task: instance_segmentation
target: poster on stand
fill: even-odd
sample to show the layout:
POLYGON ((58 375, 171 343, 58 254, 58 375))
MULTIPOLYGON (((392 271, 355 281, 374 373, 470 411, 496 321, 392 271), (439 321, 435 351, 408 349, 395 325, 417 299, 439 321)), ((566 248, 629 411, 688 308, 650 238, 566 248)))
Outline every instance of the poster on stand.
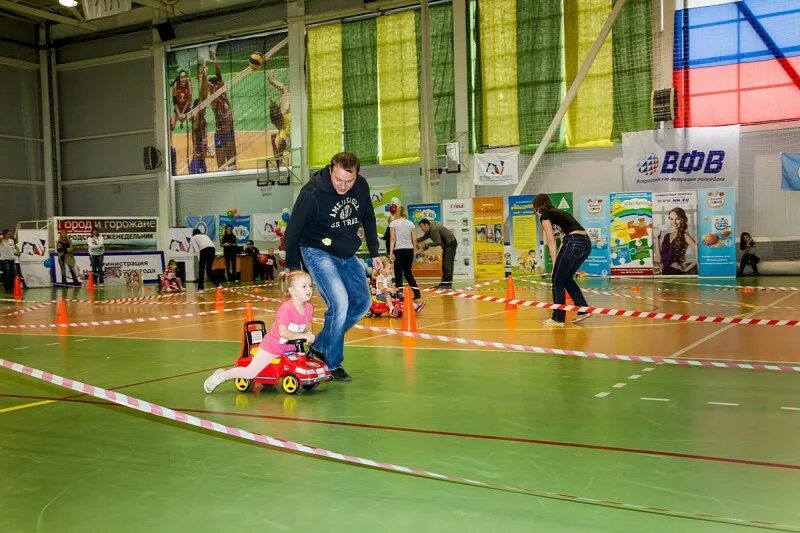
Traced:
POLYGON ((47 266, 49 257, 48 248, 48 233, 47 229, 17 229, 18 246, 20 251, 19 261, 22 274, 28 287, 46 287, 51 285, 50 272, 47 266))
POLYGON ((697 216, 697 195, 695 190, 672 192, 657 192, 653 194, 653 240, 654 274, 666 276, 697 275, 698 271, 697 216))
MULTIPOLYGON (((567 212, 574 215, 573 192, 562 192, 560 193, 548 193, 552 203, 556 209, 567 212)), ((542 256, 544 260, 545 272, 552 273, 553 259, 550 254, 545 241, 543 247, 542 256)), ((563 239, 563 234, 559 226, 553 224, 554 233, 556 241, 556 249, 560 249, 561 243, 563 239)), ((545 239, 543 232, 542 239, 545 239)))
POLYGON ((648 191, 639 192, 619 192, 610 194, 610 210, 611 274, 615 276, 629 276, 644 275, 649 276, 653 275, 652 238, 652 193, 648 191))
POLYGON ((201 233, 208 236, 214 243, 218 242, 217 228, 218 224, 216 215, 197 215, 193 216, 187 216, 185 219, 187 227, 193 230, 195 229, 199 229, 201 233))
POLYGON ((534 273, 543 270, 537 259, 538 242, 537 237, 537 218, 533 208, 533 195, 508 196, 508 225, 510 248, 510 267, 512 275, 516 276, 534 273))
POLYGON ((451 230, 458 242, 454 267, 454 280, 474 279, 473 260, 473 247, 474 243, 473 232, 473 212, 472 205, 473 199, 456 199, 442 200, 442 224, 451 230))
POLYGON ((699 250, 699 273, 701 277, 735 277, 737 268, 736 261, 736 231, 735 226, 736 192, 734 188, 720 188, 718 189, 701 189, 697 191, 699 207, 698 212, 698 231, 700 235, 699 250))
MULTIPOLYGON (((251 240, 251 231, 250 216, 235 215, 231 216, 227 215, 218 215, 219 226, 218 233, 220 240, 224 233, 225 227, 229 224, 233 229, 233 233, 236 237, 238 246, 245 246, 248 240, 251 240)), ((215 240, 215 246, 219 246, 219 242, 215 240)))
POLYGON ((473 199, 474 251, 475 279, 503 279, 505 269, 504 246, 503 217, 503 197, 479 197, 473 199))
POLYGON ((195 281, 195 263, 194 256, 190 248, 190 242, 193 230, 190 228, 168 228, 168 246, 164 253, 166 263, 173 259, 180 264, 182 263, 186 277, 186 281, 195 281))
MULTIPOLYGON (((381 257, 388 254, 388 241, 384 241, 383 238, 388 227, 390 214, 390 206, 393 204, 402 205, 402 190, 399 185, 371 186, 372 206, 374 210, 381 257)), ((359 230, 359 236, 362 242, 359 252, 366 254, 368 250, 364 233, 363 226, 359 230)))
MULTIPOLYGON (((126 279, 131 279, 130 273, 141 272, 143 283, 157 283, 159 274, 163 273, 165 268, 164 253, 159 251, 151 252, 109 252, 104 255, 104 281, 106 285, 126 285, 126 279)), ((88 253, 75 253, 75 269, 80 281, 83 281, 91 270, 90 259, 88 253)), ((51 272, 53 282, 62 282, 63 278, 56 253, 50 253, 52 265, 51 272)), ((65 281, 72 282, 71 275, 68 268, 67 276, 65 281)))
POLYGON ((588 274, 596 276, 609 276, 611 272, 609 249, 609 227, 608 223, 610 210, 610 204, 608 195, 583 195, 579 197, 577 218, 587 232, 591 242, 591 251, 589 256, 583 264, 581 270, 588 274))
POLYGON ((54 217, 54 226, 57 232, 65 231, 68 235, 75 251, 87 251, 87 242, 93 230, 98 230, 104 239, 106 251, 121 250, 155 250, 157 246, 157 237, 159 229, 159 217, 54 217))
MULTIPOLYGON (((427 277, 440 278, 442 275, 442 251, 441 247, 435 247, 425 250, 419 248, 414 260, 412 270, 415 277, 427 277)), ((437 203, 429 204, 413 204, 408 206, 408 219, 418 227, 420 220, 425 219, 431 222, 442 223, 441 206, 437 203)), ((417 230, 417 236, 421 236, 421 231, 417 230)))

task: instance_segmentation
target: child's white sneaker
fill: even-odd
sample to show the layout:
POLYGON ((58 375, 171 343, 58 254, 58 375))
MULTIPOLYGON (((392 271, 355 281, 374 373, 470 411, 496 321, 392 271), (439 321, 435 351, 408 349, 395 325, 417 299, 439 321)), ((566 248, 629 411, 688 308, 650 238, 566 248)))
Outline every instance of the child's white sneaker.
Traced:
POLYGON ((589 312, 584 314, 579 314, 574 318, 572 320, 572 324, 574 324, 579 323, 588 319, 592 316, 589 312))
POLYGON ((205 392, 209 394, 213 392, 217 386, 218 386, 224 381, 222 377, 223 369, 217 369, 213 374, 206 379, 203 385, 205 392))
POLYGON ((565 323, 563 322, 559 322, 551 318, 546 320, 541 323, 545 326, 552 327, 565 327, 565 323))

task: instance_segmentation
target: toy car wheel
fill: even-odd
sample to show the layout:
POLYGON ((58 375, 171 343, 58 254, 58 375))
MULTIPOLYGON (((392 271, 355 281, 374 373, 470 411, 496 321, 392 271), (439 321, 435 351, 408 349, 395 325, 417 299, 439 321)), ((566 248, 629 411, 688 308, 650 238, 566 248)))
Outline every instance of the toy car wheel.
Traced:
POLYGON ((305 391, 310 391, 314 389, 318 386, 318 383, 313 383, 315 384, 311 384, 303 385, 302 388, 305 391))
POLYGON ((241 392, 249 392, 253 390, 254 386, 254 381, 250 379, 240 378, 235 378, 234 383, 235 389, 241 392))
POLYGON ((292 374, 288 374, 282 378, 281 383, 281 389, 288 394, 294 394, 300 389, 300 384, 298 378, 292 374))
POLYGON ((366 314, 365 317, 370 318, 368 317, 372 317, 374 313, 373 312, 371 309, 369 309, 366 314))

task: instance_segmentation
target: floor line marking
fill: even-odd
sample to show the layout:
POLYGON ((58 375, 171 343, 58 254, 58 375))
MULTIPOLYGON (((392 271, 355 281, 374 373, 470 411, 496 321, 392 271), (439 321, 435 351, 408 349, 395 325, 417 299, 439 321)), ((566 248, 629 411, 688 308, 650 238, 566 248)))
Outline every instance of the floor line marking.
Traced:
POLYGON ((648 367, 643 369, 643 372, 650 372, 654 370, 654 368, 652 367, 648 367))
POLYGON ((640 400, 648 401, 667 402, 671 401, 670 399, 662 398, 644 397, 640 397, 640 400))
POLYGON ((620 382, 615 384, 611 387, 616 388, 621 388, 626 386, 627 384, 623 382, 620 382))
POLYGON ((783 406, 779 408, 783 410, 797 411, 800 411, 800 407, 793 407, 783 406))
POLYGON ((607 396, 611 393, 607 392, 600 392, 593 396, 597 398, 602 398, 607 396))
POLYGON ((34 402, 17 406, 0 409, 0 413, 4 413, 33 407, 46 404, 55 403, 57 400, 44 400, 42 401, 34 402))
MULTIPOLYGON (((686 353, 696 347, 721 334, 737 325, 735 324, 729 324, 719 329, 673 353, 670 357, 678 357, 686 353)), ((760 308, 743 315, 742 318, 748 318, 777 304, 795 295, 794 293, 790 292, 790 293, 760 308)))
POLYGON ((634 380, 638 379, 642 376, 639 374, 634 374, 627 377, 629 378, 627 379, 634 380))
POLYGON ((27 346, 22 346, 24 347, 18 347, 12 348, 15 350, 23 350, 31 348, 27 346))
POLYGON ((710 401, 706 403, 710 405, 729 406, 734 406, 738 407, 739 405, 738 403, 722 402, 721 402, 710 401))
POLYGON ((78 339, 74 342, 82 342, 90 340, 89 338, 80 338, 82 339, 78 339))

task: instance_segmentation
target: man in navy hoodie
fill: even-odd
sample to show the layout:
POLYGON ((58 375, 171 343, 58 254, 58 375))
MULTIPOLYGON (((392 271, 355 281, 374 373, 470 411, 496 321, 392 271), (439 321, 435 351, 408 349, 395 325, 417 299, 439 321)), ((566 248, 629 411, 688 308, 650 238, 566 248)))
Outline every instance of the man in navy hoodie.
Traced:
POLYGON ((300 269, 302 259, 327 305, 324 328, 317 334, 312 351, 327 363, 335 381, 352 381, 342 365, 345 333, 365 315, 371 304, 371 298, 364 269, 360 260, 355 255, 361 244, 357 231, 363 226, 373 268, 381 268, 376 223, 368 184, 365 178, 359 175, 360 164, 356 156, 348 151, 333 155, 330 165, 316 173, 302 189, 295 203, 285 234, 286 265, 291 270, 300 269))

